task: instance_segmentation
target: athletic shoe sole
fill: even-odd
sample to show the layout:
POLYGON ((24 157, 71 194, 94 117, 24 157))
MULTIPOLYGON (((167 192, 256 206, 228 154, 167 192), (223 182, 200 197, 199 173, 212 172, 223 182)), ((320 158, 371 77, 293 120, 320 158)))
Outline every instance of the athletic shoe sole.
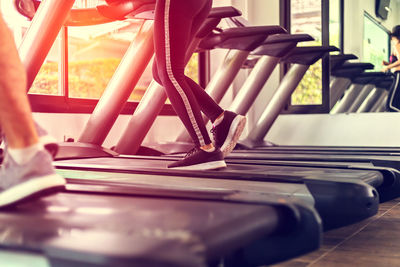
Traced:
POLYGON ((207 170, 214 170, 223 168, 227 167, 226 162, 223 160, 219 161, 215 161, 203 163, 196 164, 194 165, 178 167, 169 168, 169 169, 178 170, 192 170, 196 171, 207 170))
POLYGON ((65 179, 60 176, 56 174, 44 176, 43 177, 33 178, 23 183, 14 186, 6 190, 0 194, 0 207, 3 208, 12 205, 18 204, 24 202, 33 198, 40 197, 47 195, 56 191, 60 191, 64 189, 66 184, 65 179))
POLYGON ((230 154, 235 147, 245 127, 246 123, 246 117, 239 115, 237 115, 232 122, 232 123, 229 130, 228 135, 224 143, 221 148, 224 158, 230 154))

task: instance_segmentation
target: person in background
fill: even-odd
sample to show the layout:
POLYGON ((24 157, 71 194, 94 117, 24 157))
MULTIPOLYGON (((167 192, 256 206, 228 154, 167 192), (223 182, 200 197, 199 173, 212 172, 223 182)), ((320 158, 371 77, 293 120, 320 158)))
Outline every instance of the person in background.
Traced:
POLYGON ((194 149, 188 152, 185 158, 168 166, 170 168, 193 170, 205 170, 222 168, 226 166, 224 159, 234 148, 245 126, 246 118, 242 116, 229 111, 225 111, 195 82, 184 74, 187 52, 189 46, 199 28, 206 19, 212 7, 212 0, 156 0, 154 30, 155 62, 153 66, 153 75, 155 80, 164 87, 173 107, 189 133, 195 145, 194 149), (214 143, 210 139, 201 115, 201 111, 213 122, 214 143))
MULTIPOLYGON (((34 196, 40 196, 50 191, 61 190, 65 187, 65 179, 57 174, 52 165, 52 156, 44 147, 40 139, 37 128, 33 120, 30 106, 26 92, 26 72, 20 60, 11 32, 8 28, 1 14, 0 15, 0 123, 4 136, 5 145, 3 162, 0 171, 0 208, 18 203, 34 196)), ((39 128, 41 136, 46 136, 47 132, 39 128)))
POLYGON ((396 112, 400 111, 400 62, 400 25, 398 25, 393 28, 391 35, 392 53, 389 62, 383 61, 384 66, 382 72, 394 71, 394 81, 388 95, 387 107, 388 111, 396 112))

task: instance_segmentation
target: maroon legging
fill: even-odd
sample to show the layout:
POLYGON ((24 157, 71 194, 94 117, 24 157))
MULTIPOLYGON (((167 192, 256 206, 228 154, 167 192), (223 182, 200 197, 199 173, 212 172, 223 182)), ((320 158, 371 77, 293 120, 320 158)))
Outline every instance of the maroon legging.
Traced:
POLYGON ((186 53, 190 43, 194 38, 196 33, 209 14, 212 4, 212 0, 157 0, 155 14, 154 38, 156 59, 153 68, 153 73, 154 79, 164 87, 174 109, 185 126, 194 142, 197 146, 203 146, 211 143, 209 136, 201 116, 202 110, 210 120, 214 121, 223 111, 207 93, 199 85, 184 74, 186 53))

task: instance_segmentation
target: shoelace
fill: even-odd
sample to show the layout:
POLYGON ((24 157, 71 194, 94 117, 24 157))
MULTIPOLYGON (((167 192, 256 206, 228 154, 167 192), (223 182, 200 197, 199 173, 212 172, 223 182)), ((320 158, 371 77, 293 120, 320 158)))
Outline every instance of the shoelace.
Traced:
POLYGON ((210 129, 210 133, 213 135, 213 139, 216 140, 216 133, 217 131, 215 126, 213 126, 211 130, 210 129))
POLYGON ((197 147, 192 148, 191 150, 189 150, 185 156, 185 158, 189 157, 196 153, 197 151, 198 153, 199 148, 197 147))

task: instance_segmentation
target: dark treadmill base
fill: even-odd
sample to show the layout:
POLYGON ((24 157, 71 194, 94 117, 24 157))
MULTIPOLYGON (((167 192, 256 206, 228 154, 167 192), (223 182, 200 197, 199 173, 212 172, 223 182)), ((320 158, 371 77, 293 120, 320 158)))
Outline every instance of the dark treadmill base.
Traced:
MULTIPOLYGON (((378 194, 373 187, 365 183, 360 179, 348 179, 347 176, 354 175, 357 177, 361 177, 369 175, 370 180, 382 180, 382 176, 377 172, 362 172, 360 176, 358 172, 347 171, 340 175, 333 170, 325 169, 318 171, 303 168, 303 174, 296 168, 290 173, 290 168, 274 167, 262 167, 263 172, 254 173, 254 166, 241 165, 239 166, 233 165, 225 172, 217 171, 199 172, 177 171, 167 170, 165 167, 171 159, 160 160, 136 158, 108 158, 86 159, 59 161, 55 162, 56 168, 75 170, 92 170, 107 171, 110 173, 100 178, 98 175, 93 175, 93 181, 97 178, 113 181, 118 181, 118 177, 122 177, 126 173, 130 174, 121 181, 129 180, 134 183, 136 179, 140 179, 140 175, 156 175, 160 176, 158 184, 162 184, 170 176, 184 177, 188 182, 194 179, 215 178, 219 180, 230 180, 255 181, 282 183, 282 188, 284 188, 286 182, 304 182, 316 202, 315 206, 322 217, 325 230, 350 224, 372 216, 376 214, 378 207, 379 199, 378 194), (290 178, 285 181, 284 176, 290 178), (323 176, 330 177, 324 179, 323 176)), ((232 188, 225 184, 221 184, 220 187, 225 189, 232 188)), ((63 171, 63 175, 69 178, 73 173, 67 173, 63 171)), ((259 195, 264 193, 262 189, 258 189, 259 195)), ((203 186, 207 188, 207 181, 205 181, 203 186)), ((175 183, 169 179, 169 183, 175 183)), ((252 190, 256 192, 257 188, 252 190)), ((78 174, 77 177, 83 176, 78 174)))
POLYGON ((50 259, 50 262, 59 266, 120 266, 204 266, 226 257, 238 257, 247 264, 248 260, 261 259, 260 264, 272 264, 277 258, 284 259, 299 255, 299 251, 282 250, 272 252, 259 247, 260 256, 256 251, 250 258, 241 258, 240 252, 257 241, 284 247, 296 242, 296 247, 302 247, 308 252, 320 247, 320 228, 318 215, 309 208, 279 203, 256 205, 197 200, 124 196, 74 193, 61 193, 9 209, 0 211, 0 232, 3 236, 0 245, 3 249, 40 252, 50 259), (295 238, 291 239, 292 234, 294 237, 303 236, 301 240, 295 238))
POLYGON ((363 162, 367 162, 371 163, 376 166, 386 167, 390 167, 395 169, 400 170, 400 156, 393 156, 371 155, 372 156, 364 155, 354 155, 350 153, 348 154, 336 155, 335 153, 329 154, 319 155, 295 153, 273 153, 263 152, 257 153, 252 150, 242 150, 240 151, 236 151, 229 155, 228 159, 234 158, 239 159, 253 159, 276 160, 305 161, 335 162, 347 162, 352 163, 363 162))
MULTIPOLYGON (((300 165, 305 164, 310 168, 314 163, 314 167, 320 168, 321 165, 329 164, 336 165, 339 163, 348 165, 344 169, 363 169, 361 166, 370 164, 373 169, 381 171, 385 178, 390 179, 390 181, 385 181, 382 187, 377 187, 378 190, 381 196, 381 201, 387 201, 400 196, 400 157, 396 156, 370 156, 370 157, 363 155, 320 155, 298 154, 280 154, 272 152, 270 153, 265 152, 259 153, 240 151, 235 151, 229 155, 226 160, 228 162, 244 164, 252 164, 269 165, 276 161, 282 162, 287 161, 289 166, 293 166, 293 162, 300 165)), ((365 170, 372 169, 365 166, 365 170)))
POLYGON ((322 151, 335 152, 360 152, 364 153, 368 152, 375 153, 400 153, 400 147, 368 147, 346 146, 264 146, 260 147, 255 147, 254 150, 259 151, 296 151, 294 152, 301 151, 314 151, 318 152, 319 151, 324 152, 322 151))
POLYGON ((348 170, 363 171, 379 171, 382 175, 383 179, 383 183, 376 183, 377 181, 373 179, 369 180, 364 178, 364 182, 376 188, 379 194, 381 202, 385 202, 396 198, 400 196, 400 171, 387 167, 375 167, 372 163, 360 162, 348 163, 350 162, 325 162, 309 161, 271 160, 253 159, 247 160, 237 159, 234 157, 235 153, 233 153, 231 158, 225 160, 229 163, 238 164, 265 165, 268 166, 297 167, 303 167, 320 169, 321 168, 348 170))
POLYGON ((284 261, 287 255, 280 255, 280 251, 286 251, 290 253, 291 257, 295 257, 306 253, 311 249, 305 244, 301 246, 296 245, 302 242, 302 240, 307 240, 309 234, 313 235, 313 230, 318 225, 308 224, 313 220, 309 220, 316 216, 308 210, 300 207, 301 220, 298 227, 305 230, 286 234, 287 242, 282 242, 283 237, 272 237, 267 240, 260 240, 253 243, 234 255, 226 258, 225 262, 226 266, 242 267, 243 266, 261 266, 267 259, 276 262, 284 261), (270 251, 271 254, 276 256, 271 258, 262 251, 270 251))

